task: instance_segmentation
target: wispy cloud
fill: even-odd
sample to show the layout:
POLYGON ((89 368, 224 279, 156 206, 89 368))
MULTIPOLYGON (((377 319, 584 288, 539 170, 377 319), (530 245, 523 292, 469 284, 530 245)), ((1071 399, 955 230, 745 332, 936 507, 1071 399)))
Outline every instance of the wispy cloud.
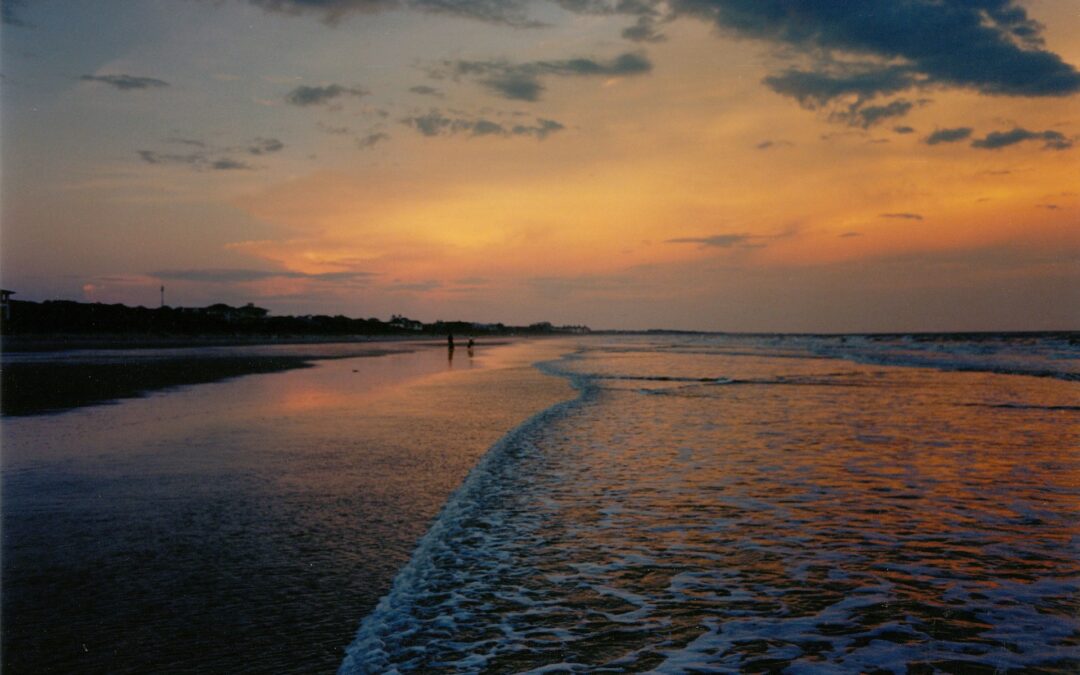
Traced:
POLYGON ((419 95, 430 96, 441 98, 444 96, 442 91, 433 87, 425 85, 418 85, 409 88, 409 92, 419 95))
POLYGON ((973 130, 971 127, 959 127, 957 128, 948 128, 935 130, 925 139, 925 143, 929 145, 934 145, 957 142, 969 138, 973 130))
POLYGON ((543 60, 520 63, 514 63, 502 60, 468 60, 446 61, 429 69, 429 75, 438 78, 450 77, 454 79, 465 78, 472 79, 500 97, 531 102, 539 100, 545 88, 541 79, 549 77, 609 77, 642 75, 651 71, 653 65, 643 53, 628 52, 609 60, 582 57, 562 60, 543 60))
POLYGON ((893 213, 884 213, 880 214, 880 217, 890 219, 919 220, 924 220, 923 214, 908 212, 895 212, 893 213))
POLYGON ((123 74, 108 74, 106 75, 82 75, 79 79, 83 81, 95 82, 108 85, 122 91, 139 90, 162 88, 170 86, 168 82, 156 78, 123 74))
POLYGON ((745 244, 756 238, 752 235, 745 233, 739 233, 735 234, 721 234, 704 237, 692 237, 676 238, 665 240, 665 243, 678 244, 698 244, 705 247, 730 248, 739 245, 745 244))
POLYGON ((766 150, 781 147, 790 147, 795 144, 786 140, 773 140, 769 139, 757 143, 754 147, 758 150, 766 150))
POLYGON ((156 165, 176 165, 187 166, 197 171, 212 170, 216 171, 249 170, 256 168, 251 165, 232 156, 240 153, 255 156, 263 156, 281 151, 286 146, 280 140, 273 138, 257 138, 247 144, 227 147, 215 147, 197 139, 175 138, 168 142, 196 149, 186 152, 179 152, 148 150, 140 150, 136 153, 143 162, 156 165))
POLYGON ((1065 150, 1073 147, 1073 141, 1067 138, 1061 133, 1053 130, 1039 131, 1032 131, 1022 128, 1014 128, 1007 131, 994 131, 989 133, 983 138, 974 140, 971 145, 976 148, 995 150, 1026 141, 1037 140, 1044 141, 1043 149, 1060 150, 1065 150))
POLYGON ((390 136, 386 133, 382 132, 373 132, 357 139, 357 146, 362 149, 369 149, 381 142, 389 140, 390 136))
POLYGON ((321 86, 312 86, 302 85, 295 88, 286 94, 285 99, 290 104, 302 107, 322 105, 344 96, 362 97, 368 95, 368 91, 360 87, 348 87, 336 84, 321 86))
POLYGON ((198 269, 163 270, 149 273, 149 276, 159 279, 211 283, 243 283, 275 278, 304 279, 329 282, 352 281, 363 281, 375 276, 370 273, 353 271, 310 274, 286 270, 266 270, 235 268, 206 268, 198 269))
POLYGON ((542 118, 537 119, 535 124, 521 124, 507 125, 484 118, 452 117, 441 111, 434 109, 424 114, 405 118, 401 121, 425 136, 431 137, 443 135, 464 135, 472 137, 491 136, 505 137, 520 136, 534 137, 539 140, 543 140, 553 133, 563 130, 565 126, 556 121, 542 118))

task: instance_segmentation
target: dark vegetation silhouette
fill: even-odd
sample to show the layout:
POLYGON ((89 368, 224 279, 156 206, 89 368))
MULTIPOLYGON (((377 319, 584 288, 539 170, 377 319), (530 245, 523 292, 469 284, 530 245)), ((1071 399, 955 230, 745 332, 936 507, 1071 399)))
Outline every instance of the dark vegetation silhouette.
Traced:
POLYGON ((267 310, 250 304, 239 307, 217 304, 199 308, 175 307, 145 308, 118 304, 84 303, 62 300, 39 302, 10 300, 10 318, 0 323, 0 333, 6 336, 64 335, 81 336, 106 335, 177 337, 198 336, 271 337, 406 335, 416 336, 453 334, 494 335, 535 335, 591 332, 584 326, 554 326, 549 321, 522 326, 509 326, 502 323, 487 324, 462 321, 439 321, 425 323, 395 314, 388 322, 373 318, 352 318, 340 315, 271 316, 267 310))

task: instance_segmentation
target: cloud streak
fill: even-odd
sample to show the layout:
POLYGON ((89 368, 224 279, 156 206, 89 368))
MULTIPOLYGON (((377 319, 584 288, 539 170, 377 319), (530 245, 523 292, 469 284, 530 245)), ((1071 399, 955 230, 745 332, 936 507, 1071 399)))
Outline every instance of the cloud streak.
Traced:
POLYGON ((186 166, 198 171, 216 171, 251 170, 256 168, 246 162, 235 159, 230 155, 244 153, 254 156, 264 156, 281 151, 285 146, 283 142, 274 138, 258 138, 245 145, 221 148, 210 147, 205 143, 196 139, 177 138, 169 141, 190 148, 197 148, 189 152, 163 152, 151 150, 140 150, 136 153, 144 163, 156 165, 175 165, 186 166))
POLYGON ((665 240, 665 243, 676 244, 698 244, 704 247, 729 248, 739 245, 743 245, 749 243, 755 236, 745 233, 738 233, 736 234, 720 234, 707 237, 694 237, 676 238, 665 240))
POLYGON ((370 93, 361 87, 346 87, 337 83, 323 86, 312 86, 302 85, 295 88, 286 94, 285 99, 287 103, 301 107, 324 105, 336 99, 346 96, 363 97, 370 93))
POLYGON ((105 84, 121 91, 143 90, 170 87, 169 83, 156 78, 123 74, 112 74, 108 75, 82 75, 79 79, 83 81, 93 82, 105 84))
POLYGON ((949 128, 934 130, 925 140, 926 145, 936 145, 946 143, 952 143, 962 141, 970 137, 973 129, 969 127, 960 127, 956 128, 949 128))
POLYGON ((285 270, 265 270, 234 268, 208 268, 206 269, 162 270, 150 273, 149 276, 163 280, 184 281, 204 283, 244 283, 276 278, 303 279, 332 282, 366 280, 375 275, 365 272, 337 272, 310 274, 285 270))
POLYGON ((502 98, 532 102, 539 100, 545 89, 542 79, 550 77, 614 77, 642 75, 652 71, 652 64, 643 53, 628 52, 609 60, 590 58, 576 58, 561 60, 542 60, 520 63, 514 63, 502 60, 467 60, 445 61, 429 70, 429 74, 435 78, 472 79, 502 98))
POLYGON ((1032 131, 1019 127, 1006 131, 994 131, 989 133, 983 138, 974 140, 970 145, 975 148, 994 150, 999 149, 1027 141, 1036 140, 1044 141, 1043 149, 1060 150, 1072 148, 1073 142, 1061 133, 1053 130, 1039 131, 1032 131))
POLYGON ((405 118, 402 122, 427 137, 450 135, 464 135, 470 137, 492 136, 501 137, 532 137, 542 141, 552 134, 565 129, 564 125, 554 120, 538 118, 534 125, 524 124, 506 125, 484 118, 452 117, 438 110, 434 109, 424 114, 405 118))

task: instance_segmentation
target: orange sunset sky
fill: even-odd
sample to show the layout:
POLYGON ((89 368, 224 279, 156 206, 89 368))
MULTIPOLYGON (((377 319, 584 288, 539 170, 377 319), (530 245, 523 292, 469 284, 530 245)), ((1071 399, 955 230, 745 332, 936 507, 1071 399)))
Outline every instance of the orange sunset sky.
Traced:
POLYGON ((596 328, 671 328, 740 331, 1010 330, 1080 328, 1080 10, 1075 0, 867 0, 860 2, 793 0, 101 0, 8 0, 2 4, 2 283, 22 300, 71 299, 156 306, 162 283, 170 306, 255 303, 278 313, 528 322, 584 323, 596 328))

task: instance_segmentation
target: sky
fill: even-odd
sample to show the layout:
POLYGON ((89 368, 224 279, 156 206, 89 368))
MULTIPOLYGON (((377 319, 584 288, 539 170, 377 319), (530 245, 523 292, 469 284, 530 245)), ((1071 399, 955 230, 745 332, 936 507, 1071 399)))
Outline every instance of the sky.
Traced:
POLYGON ((1080 329, 1080 8, 1069 0, 306 0, 3 0, 0 39, 0 282, 23 300, 64 299, 157 307, 162 284, 169 306, 254 303, 277 314, 327 314, 523 324, 541 321, 597 328, 820 332, 1080 329))

